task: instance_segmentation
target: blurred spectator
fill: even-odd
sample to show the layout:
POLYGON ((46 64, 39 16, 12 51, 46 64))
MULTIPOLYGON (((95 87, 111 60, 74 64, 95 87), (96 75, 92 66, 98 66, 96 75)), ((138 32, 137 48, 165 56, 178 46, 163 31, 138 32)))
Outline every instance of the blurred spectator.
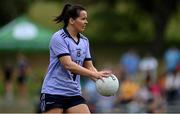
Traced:
POLYGON ((96 112, 96 105, 94 105, 98 102, 99 96, 96 89, 95 82, 94 82, 91 80, 87 80, 85 84, 85 86, 84 84, 82 91, 83 89, 83 96, 86 98, 87 102, 88 105, 91 112, 94 113, 96 112))
POLYGON ((161 90, 162 97, 165 97, 165 93, 166 95, 165 91, 166 77, 167 75, 165 71, 164 73, 162 73, 158 76, 157 80, 157 84, 158 83, 161 90))
MULTIPOLYGON (((94 113, 103 113, 107 112, 105 113, 110 113, 110 112, 112 113, 114 109, 113 110, 114 103, 116 99, 115 95, 113 96, 106 97, 101 95, 97 92, 96 86, 94 81, 90 80, 87 80, 85 85, 83 89, 83 94, 85 98, 86 98, 88 103, 87 103, 89 107, 91 112, 94 113)), ((118 79, 119 77, 119 73, 118 68, 120 67, 117 67, 111 64, 107 63, 102 66, 103 70, 108 70, 113 71, 112 73, 116 75, 117 77, 118 79), (117 72, 114 72, 115 70, 117 72)))
POLYGON ((165 86, 167 98, 168 103, 172 103, 179 97, 180 83, 180 75, 177 70, 173 70, 175 71, 171 74, 168 74, 167 78, 166 76, 165 86))
POLYGON ((135 76, 137 72, 140 59, 139 55, 138 55, 134 49, 130 49, 125 53, 123 54, 120 60, 120 63, 125 71, 126 75, 131 76, 135 76))
POLYGON ((27 58, 21 53, 19 53, 17 57, 17 74, 18 72, 17 76, 18 90, 18 94, 19 94, 21 99, 24 100, 26 100, 27 94, 27 79, 29 74, 30 68, 30 64, 27 58))
POLYGON ((89 107, 91 112, 94 113, 103 112, 107 112, 105 113, 113 111, 113 106, 115 99, 115 97, 113 96, 109 97, 105 97, 99 94, 96 89, 95 82, 94 82, 91 80, 87 80, 87 82, 84 87, 83 90, 83 95, 87 100, 88 103, 87 103, 89 107))
POLYGON ((176 68, 177 72, 180 72, 180 62, 179 62, 176 68))
POLYGON ((128 77, 123 77, 125 78, 121 83, 119 92, 118 96, 119 95, 116 102, 118 108, 119 107, 122 113, 123 112, 129 112, 128 108, 131 108, 128 106, 132 106, 130 105, 129 105, 134 99, 136 95, 140 88, 139 84, 137 84, 133 79, 132 81, 132 77, 126 76, 128 77))
POLYGON ((13 64, 10 60, 5 61, 5 64, 3 66, 4 81, 4 85, 5 95, 6 100, 12 100, 13 94, 13 89, 12 85, 13 77, 13 73, 14 69, 13 64))
POLYGON ((144 83, 140 88, 136 95, 136 100, 138 103, 140 110, 139 108, 139 112, 147 112, 147 109, 149 101, 152 99, 152 96, 148 88, 146 83, 144 83))
POLYGON ((116 97, 115 96, 111 96, 107 97, 99 95, 96 105, 96 112, 99 113, 111 113, 115 110, 113 109, 114 107, 114 103, 116 99, 116 97))
POLYGON ((161 89, 160 85, 157 80, 155 81, 151 78, 153 78, 148 72, 147 75, 144 81, 144 83, 137 95, 138 96, 136 96, 139 101, 143 104, 144 104, 143 107, 144 105, 145 112, 151 113, 155 113, 156 112, 161 113, 165 111, 165 107, 166 105, 164 97, 162 95, 161 89))
POLYGON ((165 53, 164 58, 166 67, 166 71, 169 73, 173 72, 176 68, 177 66, 180 62, 180 53, 179 49, 175 47, 172 47, 168 49, 165 53))
MULTIPOLYGON (((157 76, 157 72, 158 62, 156 58, 152 55, 149 53, 147 53, 142 59, 140 62, 139 67, 140 70, 144 76, 148 76, 147 75, 147 74, 151 76, 154 82, 156 80, 157 76)), ((147 77, 143 77, 145 78, 147 77)))
POLYGON ((153 80, 151 75, 149 74, 147 74, 145 82, 146 83, 149 90, 151 94, 153 99, 158 97, 161 96, 161 90, 160 85, 157 83, 158 82, 153 80))

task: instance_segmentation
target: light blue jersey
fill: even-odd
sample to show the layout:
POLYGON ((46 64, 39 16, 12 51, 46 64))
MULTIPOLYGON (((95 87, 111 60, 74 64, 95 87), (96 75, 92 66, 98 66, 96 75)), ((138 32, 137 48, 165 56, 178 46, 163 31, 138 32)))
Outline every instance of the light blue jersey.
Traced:
POLYGON ((50 62, 43 84, 42 88, 41 93, 45 93, 58 95, 69 96, 81 95, 80 75, 75 74, 65 69, 61 63, 59 59, 60 57, 65 56, 70 56, 73 61, 82 66, 85 60, 91 60, 91 57, 89 49, 89 43, 88 39, 81 34, 78 34, 79 40, 78 42, 74 42, 76 41, 73 39, 65 28, 64 28, 58 31, 52 36, 49 47, 50 49, 50 62))

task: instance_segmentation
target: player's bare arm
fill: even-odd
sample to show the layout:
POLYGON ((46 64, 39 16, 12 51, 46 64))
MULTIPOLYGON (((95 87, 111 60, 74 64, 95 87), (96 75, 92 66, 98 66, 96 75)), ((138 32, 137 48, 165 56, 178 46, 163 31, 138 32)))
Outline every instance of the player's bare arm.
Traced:
POLYGON ((84 62, 83 66, 88 69, 92 71, 98 72, 97 71, 97 70, 94 66, 92 62, 93 61, 84 61, 84 62))
POLYGON ((70 56, 64 56, 60 58, 60 62, 62 63, 65 68, 66 69, 74 73, 79 74, 83 76, 89 76, 89 78, 102 79, 102 77, 106 77, 111 73, 108 71, 99 71, 101 72, 92 71, 79 65, 72 61, 70 56))

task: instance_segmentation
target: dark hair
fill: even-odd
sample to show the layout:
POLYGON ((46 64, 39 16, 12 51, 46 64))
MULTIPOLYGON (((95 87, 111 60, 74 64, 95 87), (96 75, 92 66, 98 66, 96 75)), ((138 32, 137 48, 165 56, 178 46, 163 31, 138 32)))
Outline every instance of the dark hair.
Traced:
POLYGON ((63 21, 64 23, 65 28, 68 24, 69 19, 71 18, 76 19, 78 16, 79 18, 80 12, 81 11, 86 9, 84 8, 80 5, 76 5, 66 4, 63 9, 60 15, 55 18, 54 21, 56 21, 56 23, 59 23, 63 21))

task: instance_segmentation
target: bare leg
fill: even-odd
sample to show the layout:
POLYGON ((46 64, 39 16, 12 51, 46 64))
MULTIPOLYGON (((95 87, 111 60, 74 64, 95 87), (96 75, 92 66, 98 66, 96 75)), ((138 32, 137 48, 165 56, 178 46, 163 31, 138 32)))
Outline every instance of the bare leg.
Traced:
POLYGON ((62 114, 63 110, 64 109, 57 108, 53 108, 55 109, 52 109, 42 114, 56 114, 54 113, 62 114))
POLYGON ((20 94, 21 98, 22 98, 26 99, 27 97, 27 88, 25 84, 24 85, 20 85, 19 89, 20 87, 20 94))
POLYGON ((78 113, 91 114, 91 113, 87 105, 85 104, 80 104, 75 106, 68 108, 70 109, 67 109, 65 113, 78 113))
POLYGON ((5 87, 5 96, 7 100, 12 100, 13 95, 11 94, 13 94, 12 91, 12 86, 11 82, 6 82, 5 87))
POLYGON ((20 102, 22 105, 26 104, 28 99, 27 98, 27 85, 25 84, 19 84, 18 86, 19 98, 20 102))

